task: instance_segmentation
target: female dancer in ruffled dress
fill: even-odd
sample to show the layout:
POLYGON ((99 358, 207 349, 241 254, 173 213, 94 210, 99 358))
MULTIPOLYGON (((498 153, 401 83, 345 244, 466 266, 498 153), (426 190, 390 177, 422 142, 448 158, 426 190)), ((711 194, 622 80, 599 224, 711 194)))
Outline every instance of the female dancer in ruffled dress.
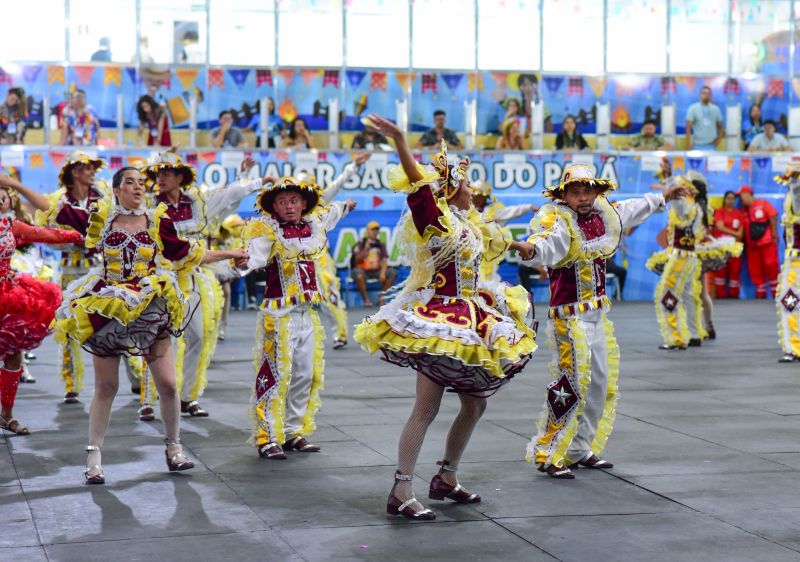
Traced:
POLYGON ((93 354, 95 377, 95 391, 90 410, 87 469, 84 474, 87 484, 103 484, 105 479, 101 465, 101 448, 110 418, 112 403, 117 391, 120 356, 142 355, 153 374, 160 397, 160 408, 166 436, 166 462, 170 472, 193 468, 193 463, 184 455, 179 436, 180 410, 170 335, 179 335, 184 325, 186 301, 176 282, 176 272, 197 266, 202 261, 242 257, 243 251, 205 253, 201 244, 180 239, 162 204, 151 210, 144 206, 145 188, 144 178, 136 168, 126 167, 115 173, 112 185, 117 205, 102 204, 90 217, 85 244, 102 252, 103 269, 98 273, 90 273, 71 284, 66 290, 64 302, 57 312, 56 340, 63 344, 69 337, 93 354))
POLYGON ((392 190, 406 193, 410 212, 402 216, 398 229, 406 260, 410 262, 411 272, 396 298, 358 326, 354 338, 370 353, 381 350, 384 360, 417 370, 415 406, 400 438, 395 484, 389 496, 386 512, 414 519, 434 520, 436 514, 418 503, 413 495, 412 475, 427 428, 436 417, 445 388, 458 393, 462 406, 449 431, 440 472, 431 480, 429 498, 442 500, 446 497, 461 503, 479 502, 480 497, 463 489, 456 478, 457 467, 475 426, 485 409, 486 399, 523 368, 536 348, 535 335, 530 328, 490 307, 476 289, 482 259, 501 257, 508 248, 522 249, 522 245, 510 241, 493 223, 485 224, 471 204, 471 194, 466 172, 469 160, 462 160, 457 167, 448 165, 445 146, 435 160, 433 169, 425 169, 415 161, 399 128, 384 118, 370 116, 371 123, 383 134, 394 139, 402 166, 390 171, 389 183, 392 190))
POLYGON ((20 274, 11 269, 10 263, 16 247, 35 242, 82 245, 83 237, 79 232, 31 226, 20 220, 21 210, 19 196, 12 188, 0 187, 0 407, 0 429, 20 435, 27 435, 31 432, 13 417, 13 408, 18 387, 23 370, 22 359, 23 352, 36 348, 49 333, 56 309, 61 304, 61 288, 56 284, 40 280, 26 274, 20 274))

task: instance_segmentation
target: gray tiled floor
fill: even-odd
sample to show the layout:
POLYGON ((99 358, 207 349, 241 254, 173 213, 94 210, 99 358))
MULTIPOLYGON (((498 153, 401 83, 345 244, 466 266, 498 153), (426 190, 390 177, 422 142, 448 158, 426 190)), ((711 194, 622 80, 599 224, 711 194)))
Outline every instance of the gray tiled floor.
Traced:
MULTIPOLYGON (((522 459, 542 402, 549 352, 543 344, 527 370, 491 400, 485 418, 476 430, 461 467, 461 481, 482 494, 484 502, 471 506, 426 502, 440 515, 435 523, 413 523, 384 515, 399 433, 413 402, 414 376, 409 371, 380 362, 351 345, 340 351, 327 350, 326 387, 315 440, 323 446, 322 454, 294 454, 285 462, 262 461, 246 443, 249 431, 247 407, 252 377, 250 358, 255 313, 233 313, 226 341, 219 345, 203 404, 212 412, 209 419, 185 419, 182 436, 199 468, 185 474, 167 474, 160 442, 161 423, 139 423, 133 398, 122 383, 103 453, 107 486, 87 488, 81 479, 91 379, 79 405, 61 405, 53 341, 45 342, 31 366, 39 382, 21 387, 15 413, 34 431, 30 437, 0 436, 0 561, 58 560, 403 560, 438 559, 547 561, 800 560, 800 365, 778 365, 774 307, 768 302, 722 303, 716 309, 718 340, 686 352, 660 353, 652 303, 619 303, 612 312, 622 349, 621 398, 616 426, 606 452, 618 467, 609 473, 581 471, 572 483, 547 479, 522 459)), ((446 394, 438 419, 430 428, 417 471, 417 494, 422 499, 458 401, 446 394)), ((351 311, 351 321, 357 321, 362 311, 351 311)))

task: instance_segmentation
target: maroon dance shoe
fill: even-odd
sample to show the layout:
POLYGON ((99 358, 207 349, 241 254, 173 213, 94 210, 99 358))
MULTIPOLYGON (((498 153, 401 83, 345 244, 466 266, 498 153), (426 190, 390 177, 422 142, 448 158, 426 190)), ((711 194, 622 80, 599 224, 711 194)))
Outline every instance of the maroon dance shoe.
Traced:
POLYGON ((545 473, 549 476, 553 478, 560 479, 574 479, 575 477, 574 473, 570 469, 566 467, 560 467, 552 464, 544 468, 544 464, 539 466, 538 470, 545 473))
MULTIPOLYGON (((416 511, 411 507, 413 503, 417 502, 416 498, 412 498, 404 502, 395 496, 393 487, 388 498, 387 505, 387 513, 391 515, 401 515, 407 519, 414 520, 430 521, 436 519, 436 515, 431 509, 424 509, 416 511)), ((395 481, 412 481, 412 475, 403 475, 398 470, 395 474, 395 481)))
POLYGON ((279 444, 272 442, 258 445, 258 455, 262 458, 273 460, 285 460, 288 458, 279 444))
POLYGON ((468 492, 461 487, 458 483, 454 486, 449 484, 441 478, 441 471, 451 472, 456 473, 457 467, 452 465, 446 460, 436 462, 441 468, 440 473, 434 476, 430 483, 429 494, 429 498, 435 500, 442 500, 446 498, 450 499, 458 503, 477 503, 481 501, 481 497, 477 494, 468 492))
MULTIPOLYGON (((195 467, 194 463, 185 456, 182 450, 170 457, 168 450, 165 452, 166 462, 170 472, 179 471, 183 471, 191 469, 195 467)), ((181 443, 180 439, 165 439, 164 441, 166 446, 173 445, 180 445, 181 443)))
POLYGON ((610 469, 614 467, 614 464, 611 462, 600 458, 593 454, 587 458, 571 465, 570 464, 570 468, 582 467, 592 469, 610 469))
POLYGON ((318 445, 310 443, 303 436, 296 436, 283 444, 283 449, 286 451, 292 451, 292 450, 309 453, 321 451, 321 447, 318 445))

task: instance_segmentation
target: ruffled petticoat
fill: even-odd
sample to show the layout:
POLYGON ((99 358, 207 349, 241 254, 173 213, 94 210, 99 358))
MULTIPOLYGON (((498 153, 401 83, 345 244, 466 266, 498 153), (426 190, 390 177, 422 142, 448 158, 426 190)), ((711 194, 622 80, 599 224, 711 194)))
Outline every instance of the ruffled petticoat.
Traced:
POLYGON ((520 371, 530 359, 536 348, 533 332, 523 323, 502 314, 485 303, 482 298, 456 298, 436 296, 431 288, 403 295, 381 308, 376 314, 366 318, 356 329, 355 338, 370 354, 380 349, 386 361, 421 372, 433 381, 456 392, 480 396, 490 396, 520 371))
POLYGON ((60 287, 54 283, 38 280, 27 274, 13 274, 13 278, 0 281, 0 362, 20 351, 26 351, 36 348, 51 331, 51 326, 56 310, 62 302, 60 287))
POLYGON ((99 275, 91 273, 70 284, 65 291, 64 302, 56 313, 56 341, 63 344, 70 338, 77 342, 89 352, 99 356, 138 355, 147 355, 156 340, 181 334, 190 317, 186 312, 186 303, 182 294, 177 288, 175 276, 171 272, 148 276, 136 281, 108 285, 99 275))
MULTIPOLYGON (((718 237, 708 237, 695 246, 694 253, 701 262, 702 272, 720 270, 732 258, 740 257, 743 249, 743 245, 730 236, 722 236, 718 237)), ((662 274, 672 252, 667 248, 652 254, 646 263, 646 268, 658 275, 662 274)))

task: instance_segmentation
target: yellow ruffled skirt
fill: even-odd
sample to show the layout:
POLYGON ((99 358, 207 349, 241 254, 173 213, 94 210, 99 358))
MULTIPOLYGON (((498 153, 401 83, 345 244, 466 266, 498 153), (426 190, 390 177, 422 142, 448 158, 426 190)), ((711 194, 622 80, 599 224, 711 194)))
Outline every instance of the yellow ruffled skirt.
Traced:
POLYGON ((484 396, 492 394, 521 370, 530 359, 536 348, 535 333, 521 321, 505 315, 492 308, 481 298, 456 298, 433 295, 431 291, 418 291, 398 298, 356 326, 355 339, 369 353, 381 352, 385 361, 416 370, 435 382, 456 392, 484 396))

